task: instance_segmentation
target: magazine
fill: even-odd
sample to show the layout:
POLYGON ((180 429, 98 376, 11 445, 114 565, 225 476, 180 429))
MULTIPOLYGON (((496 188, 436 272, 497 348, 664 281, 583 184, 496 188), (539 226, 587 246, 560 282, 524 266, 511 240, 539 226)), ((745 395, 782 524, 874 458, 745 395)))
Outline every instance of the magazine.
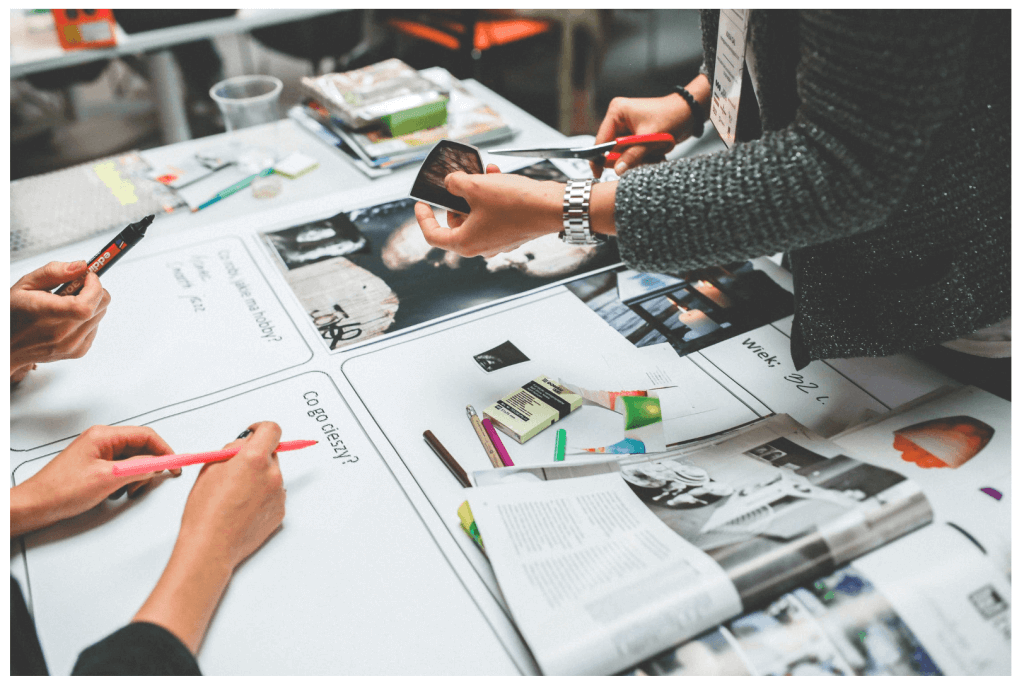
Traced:
POLYGON ((466 493, 488 557, 515 621, 545 674, 607 674, 627 669, 726 620, 771 604, 783 594, 826 576, 853 559, 930 522, 932 509, 917 484, 901 475, 855 459, 785 415, 774 415, 713 443, 595 463, 503 468, 475 472, 476 487, 466 493))
POLYGON ((420 72, 423 78, 448 92, 448 116, 446 124, 393 137, 383 125, 363 130, 354 130, 315 102, 305 105, 305 111, 343 140, 367 163, 376 168, 392 168, 423 160, 433 145, 441 139, 450 139, 474 145, 483 145, 510 138, 513 132, 496 111, 468 91, 462 83, 443 68, 433 67, 420 72))
POLYGON ((447 92, 400 60, 392 58, 350 72, 325 74, 317 77, 303 77, 301 81, 303 88, 347 126, 355 130, 379 124, 384 116, 432 104, 444 103, 447 92))
POLYGON ((683 644, 656 655, 630 671, 630 675, 1005 675, 1010 673, 1010 591, 1008 579, 968 539, 947 524, 934 523, 861 558, 827 576, 789 592, 762 609, 750 611, 683 644))
POLYGON ((937 520, 951 523, 980 547, 1008 577, 1011 569, 1011 458, 1010 454, 1011 410, 1009 402, 976 387, 967 386, 954 391, 925 396, 899 409, 852 428, 834 437, 833 441, 861 460, 892 469, 913 480, 924 490, 935 510, 937 520))

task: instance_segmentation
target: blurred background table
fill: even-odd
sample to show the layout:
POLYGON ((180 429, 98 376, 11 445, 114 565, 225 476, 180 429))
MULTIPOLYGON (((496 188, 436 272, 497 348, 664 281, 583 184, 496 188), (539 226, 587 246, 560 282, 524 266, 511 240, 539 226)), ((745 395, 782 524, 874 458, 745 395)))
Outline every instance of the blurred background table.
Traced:
POLYGON ((144 55, 147 62, 164 143, 180 142, 191 138, 180 75, 175 68, 171 47, 231 33, 246 33, 259 28, 312 18, 337 12, 337 9, 248 9, 231 16, 128 34, 119 25, 116 30, 117 46, 108 48, 65 50, 59 45, 55 31, 32 29, 32 19, 21 10, 11 10, 11 79, 132 55, 144 55))
POLYGON ((701 59, 698 12, 686 9, 540 10, 393 10, 389 9, 309 10, 238 10, 234 16, 203 20, 232 10, 196 10, 117 10, 113 17, 124 24, 118 35, 122 43, 113 49, 62 51, 58 46, 50 13, 12 12, 11 107, 12 178, 26 177, 134 149, 152 148, 190 137, 201 137, 224 131, 218 113, 208 95, 211 74, 221 70, 221 77, 257 74, 273 75, 283 81, 282 111, 302 100, 301 78, 311 74, 354 68, 395 56, 418 68, 443 66, 460 78, 473 78, 553 128, 567 135, 594 134, 610 99, 616 96, 639 97, 664 95, 675 84, 687 81, 696 74, 701 59), (448 47, 397 30, 393 20, 450 28, 453 34, 440 38, 448 47), (452 38, 460 29, 474 34, 473 42, 452 38))

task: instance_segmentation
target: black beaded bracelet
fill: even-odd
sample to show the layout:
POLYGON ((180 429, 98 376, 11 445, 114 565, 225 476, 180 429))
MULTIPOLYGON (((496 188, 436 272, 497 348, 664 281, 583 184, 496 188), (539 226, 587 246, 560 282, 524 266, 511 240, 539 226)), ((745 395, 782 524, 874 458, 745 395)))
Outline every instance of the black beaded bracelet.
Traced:
POLYGON ((690 92, 684 86, 678 85, 673 88, 688 104, 695 120, 691 136, 694 138, 700 138, 703 133, 704 123, 706 119, 703 109, 690 92))

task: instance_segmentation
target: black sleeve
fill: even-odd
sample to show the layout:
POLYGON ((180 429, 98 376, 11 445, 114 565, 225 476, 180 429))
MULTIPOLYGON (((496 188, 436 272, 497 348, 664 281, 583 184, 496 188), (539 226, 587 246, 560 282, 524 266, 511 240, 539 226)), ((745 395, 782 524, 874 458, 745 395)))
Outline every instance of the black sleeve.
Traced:
POLYGON ((10 621, 10 676, 35 675, 49 675, 37 636, 33 621, 28 611, 18 582, 11 576, 10 621))
POLYGON ((80 654, 72 672, 73 675, 201 675, 197 662, 192 654, 180 640, 164 628, 148 622, 133 622, 86 649, 80 654))

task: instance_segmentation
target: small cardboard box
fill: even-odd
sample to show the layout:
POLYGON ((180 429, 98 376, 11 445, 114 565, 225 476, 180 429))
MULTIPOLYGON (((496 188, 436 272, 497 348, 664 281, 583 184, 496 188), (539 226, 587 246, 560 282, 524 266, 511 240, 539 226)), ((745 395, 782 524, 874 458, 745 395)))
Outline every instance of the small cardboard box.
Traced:
POLYGON ((491 420, 495 427, 512 437, 521 444, 581 406, 583 401, 582 397, 544 376, 540 376, 485 409, 482 414, 491 420))

